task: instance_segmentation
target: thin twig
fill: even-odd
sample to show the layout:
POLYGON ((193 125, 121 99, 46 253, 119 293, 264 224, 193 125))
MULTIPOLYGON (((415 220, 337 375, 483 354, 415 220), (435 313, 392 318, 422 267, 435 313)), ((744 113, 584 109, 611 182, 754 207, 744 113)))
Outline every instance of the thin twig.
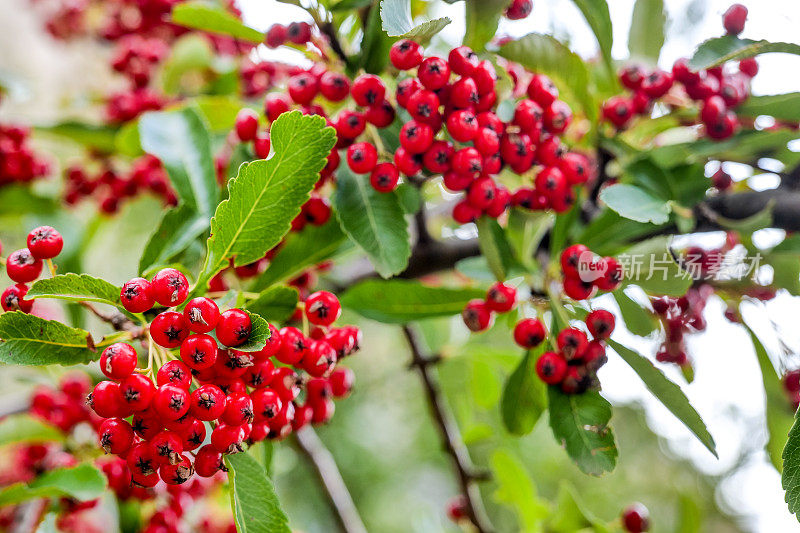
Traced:
POLYGON ((445 450, 450 455, 457 473, 460 486, 467 505, 467 513, 476 530, 480 533, 487 533, 493 530, 486 514, 481 496, 476 481, 488 478, 485 474, 477 472, 472 464, 468 451, 464 443, 457 425, 447 410, 444 399, 440 391, 433 373, 433 365, 440 359, 435 356, 424 355, 420 343, 414 330, 407 324, 402 328, 408 342, 412 356, 412 366, 418 370, 436 424, 440 432, 445 450))
POLYGON ((108 323, 117 331, 128 331, 134 334, 134 337, 138 337, 142 335, 143 329, 123 314, 119 312, 109 313, 102 312, 89 302, 81 301, 80 304, 102 321, 108 323))
POLYGON ((330 505, 339 523, 341 530, 346 533, 366 533, 366 529, 349 492, 342 478, 333 456, 311 427, 305 427, 294 434, 294 442, 298 450, 302 452, 314 468, 315 472, 327 494, 330 505))

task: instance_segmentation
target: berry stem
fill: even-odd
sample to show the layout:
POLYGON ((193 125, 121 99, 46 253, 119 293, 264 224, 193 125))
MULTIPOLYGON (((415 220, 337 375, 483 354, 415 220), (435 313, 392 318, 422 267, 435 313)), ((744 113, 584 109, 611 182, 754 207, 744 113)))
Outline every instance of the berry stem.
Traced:
POLYGON ((294 445, 307 459, 312 466, 327 495, 330 506, 342 530, 346 533, 366 533, 366 529, 340 472, 333 456, 316 433, 309 425, 294 434, 294 445))
POLYGON ((479 488, 475 481, 485 479, 486 475, 475 470, 457 424, 446 408, 445 400, 438 386, 432 367, 440 358, 436 356, 423 354, 420 341, 415 331, 408 325, 404 325, 402 329, 409 345, 412 356, 411 366, 418 370, 434 420, 440 432, 445 450, 450 455, 457 473, 461 490, 466 501, 466 505, 469 518, 479 533, 487 533, 493 531, 484 507, 479 488))

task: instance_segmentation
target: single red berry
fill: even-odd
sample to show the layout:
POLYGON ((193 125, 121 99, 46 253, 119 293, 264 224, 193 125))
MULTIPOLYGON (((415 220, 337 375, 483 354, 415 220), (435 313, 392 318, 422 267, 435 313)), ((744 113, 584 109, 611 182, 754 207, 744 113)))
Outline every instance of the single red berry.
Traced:
POLYGON ((48 259, 56 257, 62 251, 64 243, 61 234, 56 230, 49 226, 41 226, 31 231, 27 237, 27 241, 28 249, 35 258, 40 259, 48 259))
POLYGON ((288 32, 286 26, 279 24, 273 24, 268 30, 266 34, 265 43, 269 48, 276 48, 286 43, 288 39, 288 32))
POLYGON ((533 7, 533 3, 532 0, 513 0, 506 10, 505 16, 511 20, 520 20, 528 17, 532 11, 533 7))
POLYGON ((574 152, 568 152, 563 155, 559 162, 559 168, 564 175, 569 185, 579 185, 587 183, 593 174, 593 169, 588 157, 583 154, 574 152))
POLYGON ((389 57, 391 62, 394 67, 400 70, 408 70, 419 66, 423 59, 422 50, 419 44, 413 41, 406 39, 402 39, 393 44, 390 50, 389 57))
POLYGON ((24 248, 10 253, 6 261, 6 269, 8 277, 13 281, 17 283, 27 283, 33 281, 40 276, 43 265, 41 259, 35 258, 28 248, 24 248))
POLYGON ((324 225, 329 220, 332 213, 331 205, 328 199, 313 192, 308 201, 302 206, 302 214, 308 223, 318 226, 324 225))
POLYGON ((25 300, 24 298, 28 291, 27 285, 19 283, 6 288, 0 296, 0 304, 2 307, 3 311, 20 311, 24 313, 30 313, 33 306, 33 300, 25 300))
POLYGON ((604 346, 601 340, 591 340, 583 354, 582 361, 585 367, 592 372, 597 372, 608 360, 604 346))
POLYGON ((271 141, 270 136, 268 132, 259 132, 256 137, 253 141, 253 149, 255 154, 257 158, 261 159, 265 159, 269 156, 271 145, 271 141))
POLYGON ((119 418, 110 418, 103 421, 98 430, 98 438, 100 447, 107 453, 120 455, 125 453, 131 447, 134 437, 134 433, 129 423, 123 419, 119 418))
POLYGON ((545 108, 543 118, 544 127, 551 133, 557 135, 563 133, 567 128, 571 122, 572 114, 570 107, 566 103, 561 100, 556 100, 545 108))
MULTIPOLYGON (((423 88, 421 84, 415 77, 410 77, 399 82, 395 90, 395 98, 399 106, 406 108, 410 111, 408 104, 411 96, 423 88)), ((437 109, 438 107, 438 98, 437 100, 437 109)))
POLYGON ((243 443, 246 438, 246 430, 244 426, 231 426, 220 422, 214 429, 211 434, 211 444, 215 449, 221 453, 228 454, 238 453, 244 451, 243 443))
POLYGON ((319 86, 321 94, 328 100, 334 102, 338 102, 344 100, 350 92, 350 80, 343 74, 331 71, 327 71, 321 76, 319 86))
POLYGON ((746 76, 751 78, 755 77, 758 73, 759 69, 758 61, 754 58, 746 58, 739 61, 739 71, 746 76))
POLYGON ((251 395, 254 415, 256 421, 260 421, 271 420, 277 416, 283 407, 283 403, 278 393, 274 390, 267 388, 262 388, 252 392, 251 395))
POLYGON ((466 326, 473 332, 479 332, 484 331, 490 327, 492 322, 492 312, 483 300, 473 299, 466 306, 462 312, 462 317, 466 326))
POLYGON ((312 29, 310 24, 306 22, 291 22, 287 29, 287 36, 290 41, 296 44, 305 44, 311 40, 311 33, 312 29))
POLYGON ((181 437, 184 451, 189 451, 197 449, 204 441, 207 433, 206 426, 203 422, 196 418, 192 417, 189 427, 179 433, 181 437))
POLYGON ((466 46, 460 46, 451 50, 448 55, 448 64, 454 73, 466 77, 471 76, 480 61, 476 53, 470 48, 466 46))
POLYGON ((748 13, 748 9, 744 5, 736 3, 730 6, 727 11, 723 15, 723 25, 727 34, 732 35, 739 35, 744 29, 748 13))
POLYGON ((377 163, 378 155, 377 150, 374 145, 367 142, 359 142, 351 145, 347 151, 347 162, 349 167, 354 173, 361 174, 369 173, 373 170, 377 163))
POLYGON ((381 102, 369 107, 365 113, 366 121, 378 128, 383 128, 387 127, 393 123, 396 116, 396 112, 393 106, 386 99, 381 102))
POLYGON ((567 361, 562 357, 554 352, 545 352, 538 359, 535 366, 537 375, 541 380, 550 385, 554 385, 562 382, 566 376, 568 368, 567 361))
POLYGON ((495 195, 495 182, 489 177, 483 177, 475 180, 469 186, 467 194, 467 201, 476 208, 483 210, 489 207, 494 199, 495 195))
POLYGON ((433 141, 434 133, 431 127, 426 124, 411 120, 403 125, 400 131, 399 140, 402 147, 412 154, 418 154, 424 152, 429 149, 433 141))
MULTIPOLYGON (((482 103, 484 100, 484 96, 493 94, 497 80, 497 75, 493 63, 488 60, 481 60, 475 68, 471 76, 477 85, 478 91, 482 98, 482 103)), ((480 102, 478 106, 478 111, 487 111, 480 102)))
POLYGON ((646 507, 638 502, 627 507, 622 514, 622 519, 623 527, 630 533, 642 533, 649 530, 649 513, 646 507))
POLYGON ((151 323, 150 328, 150 334, 153 340, 158 344, 166 348, 175 348, 179 346, 189 334, 188 326, 182 314, 170 311, 161 313, 155 317, 151 323))
POLYGON ((737 130, 739 125, 737 117, 734 113, 729 111, 721 120, 706 124, 706 132, 709 137, 716 140, 722 140, 731 137, 737 130))
POLYGON ((407 176, 413 176, 421 171, 423 163, 423 158, 421 154, 414 154, 408 151, 404 147, 399 147, 395 152, 393 161, 398 170, 407 176))
POLYGON ((639 65, 628 65, 619 72, 619 79, 622 85, 630 90, 635 91, 640 88, 646 74, 644 69, 639 65))
POLYGON ((121 381, 119 385, 120 394, 124 403, 130 411, 136 412, 144 410, 148 408, 155 393, 155 386, 149 378, 140 374, 132 373, 121 381))
POLYGON ((591 257, 591 251, 584 245, 580 244, 576 244, 568 247, 563 251, 560 257, 560 262, 562 270, 565 276, 572 277, 577 277, 579 265, 582 261, 585 261, 587 256, 591 257))
POLYGON ((728 189, 733 185, 733 181, 730 175, 720 168, 712 175, 711 179, 714 187, 720 191, 724 191, 728 189))
POLYGON ((517 173, 523 173, 530 169, 534 161, 535 156, 533 143, 529 135, 522 133, 512 133, 502 137, 500 143, 500 154, 505 162, 517 173))
POLYGON ((413 118, 417 120, 424 120, 431 119, 439 115, 440 100, 436 93, 431 90, 419 89, 408 97, 406 108, 413 118))
POLYGON ((543 342, 546 337, 546 331, 544 325, 539 319, 533 318, 527 318, 518 322, 514 329, 513 335, 516 343, 523 348, 528 349, 534 348, 543 342))
POLYGON ((540 74, 538 75, 534 75, 529 84, 527 89, 527 93, 530 98, 536 102, 543 108, 549 107, 558 97, 559 92, 549 77, 540 74))
MULTIPOLYGON (((453 208, 452 216, 455 221, 460 224, 465 224, 475 222, 480 216, 482 212, 480 208, 476 207, 465 199, 455 204, 453 208)), ((451 175, 455 173, 447 173, 451 175)))
POLYGON ((337 354, 335 349, 324 340, 311 340, 301 362, 304 370, 310 375, 317 378, 327 376, 333 368, 337 361, 337 354))
POLYGON ((233 426, 237 426, 253 422, 254 417, 253 402, 248 394, 235 392, 230 394, 226 397, 225 406, 221 419, 224 423, 233 426))
POLYGON ((274 372, 274 364, 268 359, 266 360, 256 360, 252 366, 248 367, 242 378, 247 386, 256 389, 266 387, 272 379, 274 372))
POLYGON ((452 112, 448 117, 446 122, 448 131, 453 139, 460 142, 465 142, 472 141, 478 134, 480 128, 475 115, 471 110, 466 109, 452 112))
POLYGON ((621 129, 625 127, 633 116, 633 107, 631 101, 625 96, 618 95, 610 98, 603 103, 602 112, 604 118, 613 124, 616 128, 621 129))
POLYGON ((187 337, 180 345, 180 356, 182 361, 190 368, 196 370, 203 370, 212 367, 216 361, 218 349, 217 344, 215 339, 209 335, 205 334, 195 334, 187 337))
POLYGON ((392 163, 388 162, 384 162, 376 165, 370 176, 370 182, 372 186, 376 191, 384 193, 393 191, 397 186, 399 179, 399 172, 396 166, 392 163))
POLYGON ((671 73, 663 71, 657 69, 645 77, 641 85, 641 91, 653 99, 659 98, 665 95, 669 90, 673 83, 673 78, 671 73))
POLYGON ((161 386, 169 383, 188 390, 191 384, 192 376, 188 366, 182 362, 177 360, 172 360, 167 362, 157 370, 157 385, 161 386))
POLYGON ((585 321, 590 332, 595 339, 607 339, 613 331, 615 326, 615 316, 610 312, 603 309, 597 309, 588 314, 585 321))
POLYGON ((192 463, 186 455, 179 455, 178 460, 173 464, 164 464, 159 469, 159 477, 168 485, 180 485, 189 480, 194 472, 194 468, 192 463))
POLYGON ((620 285, 624 276, 623 266, 613 257, 606 257, 601 260, 602 262, 600 269, 604 274, 594 282, 598 289, 606 291, 612 291, 617 289, 620 285))
POLYGON ((564 279, 563 284, 564 293, 570 298, 574 300, 585 300, 590 298, 595 295, 596 286, 592 282, 584 281, 578 277, 568 277, 564 279))
POLYGON ((450 70, 448 63, 442 59, 437 57, 430 57, 423 60, 418 70, 417 77, 424 87, 430 90, 436 90, 445 86, 449 80, 450 70))
POLYGON ((240 141, 247 142, 254 140, 258 132, 258 115, 252 110, 248 108, 244 108, 239 111, 236 117, 235 126, 236 134, 240 141))
POLYGON ((368 107, 377 104, 384 100, 386 91, 385 85, 380 78, 372 74, 363 74, 354 80, 351 90, 351 94, 355 102, 362 107, 368 107))
POLYGON ((159 304, 169 307, 179 305, 187 298, 189 287, 189 283, 185 276, 179 271, 173 268, 166 268, 161 270, 155 275, 151 281, 151 289, 153 297, 159 304))
POLYGON ((154 449, 148 442, 140 442, 131 448, 126 457, 127 464, 136 481, 137 476, 141 476, 146 477, 155 474, 159 464, 158 458, 154 449))
POLYGON ((120 342, 110 345, 102 352, 99 363, 102 372, 109 378, 117 380, 121 380, 130 375, 136 367, 138 361, 138 357, 135 349, 129 344, 120 342))
POLYGON ((279 330, 279 334, 281 341, 281 345, 276 355, 277 360, 287 365, 296 365, 302 358, 306 349, 306 340, 302 333, 297 328, 291 327, 284 327, 279 330))
POLYGON ((225 410, 226 404, 226 395, 218 386, 211 384, 207 384, 199 387, 191 393, 190 400, 190 415, 198 419, 205 421, 211 421, 220 418, 225 410))
POLYGON ((473 147, 466 147, 455 152, 451 161, 451 167, 454 172, 461 174, 468 174, 477 177, 483 169, 483 159, 479 151, 473 147))
POLYGON ((535 179, 536 190, 552 199, 563 193, 569 186, 566 179, 562 172, 556 167, 549 166, 542 169, 537 175, 535 179))
POLYGON ((259 351, 253 353, 255 361, 263 361, 277 354, 280 348, 281 342, 281 338, 278 329, 271 324, 269 324, 270 336, 265 342, 265 346, 259 351))
POLYGON ((183 314, 186 321, 190 329, 197 333, 208 333, 214 329, 219 319, 220 313, 218 307, 214 301, 208 298, 202 297, 198 297, 189 301, 184 309, 183 314))
POLYGON ((265 115, 270 122, 274 121, 282 114, 289 111, 291 106, 291 103, 285 95, 278 93, 269 93, 265 99, 265 115))
POLYGON ((87 398, 87 402, 98 415, 104 418, 109 418, 127 416, 127 410, 122 397, 119 384, 111 381, 100 381, 87 398))
POLYGON ((337 297, 331 293, 326 291, 319 291, 310 295, 305 302, 305 312, 308 319, 312 324, 324 326, 329 326, 338 319, 341 313, 341 306, 337 297))
POLYGON ((130 312, 135 313, 140 313, 150 310, 155 302, 151 285, 149 281, 143 278, 133 278, 122 286, 120 297, 121 302, 124 308, 130 312))
MULTIPOLYGON (((150 407, 142 411, 133 413, 131 424, 136 434, 143 439, 148 440, 152 438, 164 428, 163 422, 156 412, 154 408, 150 407)), ((153 391, 153 396, 156 394, 153 391)))
POLYGON ((541 106, 531 99, 523 99, 517 104, 512 121, 515 125, 519 126, 523 131, 527 133, 540 131, 542 127, 542 123, 544 112, 541 106))
POLYGON ((363 133, 366 127, 366 117, 361 113, 345 109, 338 114, 336 123, 334 125, 338 135, 341 138, 350 139, 354 139, 363 133))
POLYGON ((430 147, 426 151, 423 155, 423 162, 426 169, 433 173, 440 174, 447 172, 450 168, 450 161, 455 151, 451 142, 440 140, 434 140, 430 147))
POLYGON ((158 464, 176 464, 180 459, 180 455, 183 451, 183 445, 181 437, 175 431, 164 430, 156 434, 149 442, 156 454, 158 464))
POLYGON ((249 337, 251 330, 251 320, 249 314, 240 309, 229 309, 221 314, 216 327, 216 332, 217 338, 223 345, 234 347, 244 343, 249 337))
POLYGON ((302 105, 309 105, 319 91, 319 82, 315 76, 308 72, 302 72, 293 76, 288 80, 287 87, 288 92, 293 102, 302 105))
POLYGON ((574 327, 570 327, 563 330, 557 335, 556 342, 560 351, 567 360, 580 359, 588 344, 588 338, 584 332, 574 327))
POLYGON ((168 383, 157 388, 155 395, 152 402, 158 415, 163 419, 168 420, 175 420, 181 417, 188 412, 189 406, 189 394, 187 390, 179 386, 168 383))
POLYGON ((219 471, 225 469, 223 459, 222 453, 218 451, 210 444, 201 447, 195 455, 194 467, 195 471, 199 476, 207 478, 214 476, 219 471))

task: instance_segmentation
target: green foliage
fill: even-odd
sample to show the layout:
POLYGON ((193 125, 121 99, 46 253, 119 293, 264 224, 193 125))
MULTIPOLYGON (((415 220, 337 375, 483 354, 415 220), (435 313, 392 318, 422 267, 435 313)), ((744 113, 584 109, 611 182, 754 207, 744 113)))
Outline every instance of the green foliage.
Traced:
POLYGON ((360 52, 357 57, 351 58, 348 64, 348 70, 352 76, 362 68, 367 72, 375 74, 381 74, 388 63, 389 50, 396 38, 388 36, 382 27, 382 23, 380 5, 378 0, 374 0, 368 11, 366 18, 360 52))
POLYGON ((490 40, 496 35, 500 18, 510 2, 507 0, 465 0, 466 33, 464 37, 463 44, 478 52, 482 51, 490 40))
POLYGON ((49 278, 43 278, 33 283, 27 295, 29 299, 44 298, 53 298, 77 302, 82 301, 99 303, 117 307, 123 312, 131 316, 123 307, 120 298, 120 288, 103 279, 96 278, 87 274, 66 273, 49 278))
POLYGON ((337 172, 337 188, 333 197, 336 215, 342 228, 349 238, 364 250, 378 273, 385 279, 404 271, 411 253, 408 225, 398 197, 395 193, 382 193, 377 191, 369 184, 367 176, 354 174, 343 164, 337 172))
POLYGON ((538 497, 536 486, 526 470, 525 465, 508 451, 501 449, 493 453, 490 461, 491 469, 498 486, 494 494, 494 499, 511 507, 516 513, 519 518, 522 530, 530 533, 543 531, 542 526, 549 513, 546 503, 538 497))
POLYGON ((172 48, 169 58, 165 61, 162 72, 162 85, 166 94, 177 94, 181 92, 181 84, 183 76, 189 72, 210 69, 214 60, 214 52, 208 39, 198 34, 188 34, 176 40, 172 48))
POLYGON ((62 442, 65 438, 62 432, 53 426, 45 423, 39 419, 25 413, 9 415, 0 421, 0 446, 4 446, 12 443, 19 443, 23 442, 30 443, 55 442, 62 442))
POLYGON ((245 25, 236 17, 220 7, 213 6, 201 1, 193 1, 176 5, 172 11, 172 21, 176 24, 195 29, 232 37, 257 44, 264 42, 264 34, 245 25))
POLYGON ((644 190, 633 185, 623 184, 615 184, 603 189, 600 193, 599 197, 608 207, 624 217, 639 222, 651 222, 655 224, 662 224, 668 221, 671 208, 670 203, 655 197, 644 190))
POLYGON ((790 122, 800 122, 800 92, 795 92, 791 93, 774 95, 750 95, 743 104, 736 108, 736 112, 738 116, 756 117, 763 115, 771 116, 779 120, 790 122))
POLYGON ((645 336, 649 335, 658 329, 658 322, 650 312, 628 296, 621 288, 612 293, 620 309, 620 312, 627 330, 636 335, 645 336))
POLYGON ((557 533, 570 533, 578 531, 593 531, 597 533, 609 533, 609 528, 590 512, 587 509, 585 503, 581 501, 574 487, 568 481, 563 481, 559 487, 556 504, 556 508, 547 524, 548 530, 557 533))
POLYGON ((782 452, 783 468, 781 480, 783 489, 786 491, 785 500, 788 505, 789 511, 797 516, 800 511, 800 424, 796 413, 794 422, 788 435, 788 439, 782 452))
POLYGON ((547 407, 547 386, 537 375, 535 369, 536 362, 545 350, 546 344, 542 342, 542 345, 536 349, 526 352, 519 364, 509 378, 504 388, 501 403, 501 412, 504 425, 509 432, 516 435, 524 435, 532 431, 536 423, 547 407))
POLYGON ((669 236, 661 236, 652 238, 636 244, 626 249, 620 258, 629 260, 630 265, 626 270, 623 285, 636 284, 649 294, 658 295, 682 296, 692 283, 691 276, 681 270, 680 266, 674 261, 670 247, 671 240, 669 236))
POLYGON ((268 160, 257 160, 240 166, 239 175, 228 183, 229 198, 220 203, 211 222, 211 235, 208 240, 206 260, 194 291, 203 290, 211 278, 228 265, 228 260, 233 257, 235 266, 246 265, 262 258, 289 231, 291 222, 300 211, 300 207, 307 200, 334 143, 334 129, 325 126, 325 120, 318 116, 304 116, 297 110, 281 115, 271 126, 271 137, 274 156, 268 160))
POLYGON ((47 126, 40 126, 36 127, 36 131, 53 135, 69 139, 88 149, 95 150, 102 153, 111 153, 115 151, 116 147, 115 139, 118 130, 114 127, 106 125, 97 125, 74 121, 67 121, 47 126))
POLYGON ((674 415, 687 427, 714 456, 718 457, 714 440, 702 419, 678 385, 668 379, 661 370, 655 367, 651 361, 634 351, 608 338, 607 343, 639 376, 652 394, 674 415))
POLYGON ((609 11, 608 5, 606 0, 572 0, 581 11, 596 37, 598 42, 603 59, 609 68, 613 67, 612 62, 611 50, 613 45, 613 29, 609 11))
POLYGON ((34 366, 55 364, 68 365, 87 363, 99 357, 90 334, 83 330, 67 326, 55 320, 46 320, 33 315, 17 311, 0 314, 0 337, 3 341, 0 345, 0 361, 9 364, 34 365, 34 366))
POLYGON ((794 43, 772 42, 764 40, 756 41, 749 39, 743 39, 730 35, 710 39, 700 44, 689 62, 690 67, 699 70, 721 65, 729 61, 734 61, 756 56, 761 54, 779 52, 800 55, 800 45, 794 43))
POLYGON ((470 299, 485 297, 483 290, 465 288, 460 289, 426 286, 417 281, 396 279, 386 281, 371 279, 357 284, 348 290, 340 299, 343 306, 356 312, 365 317, 381 322, 399 324, 421 319, 460 314, 470 299))
POLYGON ((106 491, 106 476, 94 466, 87 464, 83 464, 74 467, 54 469, 44 473, 29 483, 16 483, 6 487, 0 491, 0 506, 10 505, 37 498, 50 498, 67 497, 81 501, 88 501, 98 498, 106 491))
POLYGON ((225 456, 225 463, 229 471, 228 475, 230 487, 231 505, 238 533, 289 533, 288 519, 280 507, 272 482, 267 475, 263 466, 247 453, 239 453, 225 456))
POLYGON ((281 323, 285 322, 292 314, 297 307, 298 299, 298 290, 292 287, 280 286, 274 286, 265 290, 255 299, 246 305, 247 310, 258 314, 266 320, 281 323))
POLYGON ((538 267, 534 255, 544 237, 553 224, 555 216, 551 213, 541 211, 533 212, 515 208, 510 211, 506 231, 507 240, 523 268, 529 271, 538 267))
POLYGON ((490 269, 498 281, 505 281, 512 273, 515 269, 518 273, 521 269, 515 257, 510 245, 503 230, 494 218, 486 216, 482 216, 477 222, 479 238, 479 245, 481 253, 486 260, 490 269))
POLYGON ((633 11, 631 25, 628 38, 628 46, 632 58, 649 60, 653 64, 657 63, 665 38, 666 15, 663 0, 636 0, 633 11))
POLYGON ((609 425, 612 414, 611 406, 597 391, 588 391, 581 394, 565 394, 556 386, 548 386, 548 396, 550 425, 556 440, 564 446, 568 454, 585 474, 601 475, 614 469, 618 454, 613 433, 609 425))
POLYGON ((382 28, 390 37, 398 37, 411 39, 419 41, 425 41, 440 31, 452 21, 449 18, 445 17, 424 22, 418 25, 414 25, 411 13, 411 4, 410 0, 381 0, 380 13, 382 21, 382 28))

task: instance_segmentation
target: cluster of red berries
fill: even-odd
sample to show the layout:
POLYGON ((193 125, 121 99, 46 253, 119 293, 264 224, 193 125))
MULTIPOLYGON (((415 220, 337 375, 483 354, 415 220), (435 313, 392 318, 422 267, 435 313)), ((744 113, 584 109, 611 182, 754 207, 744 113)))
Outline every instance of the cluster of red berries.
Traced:
MULTIPOLYGON (((592 337, 590 341, 584 331, 574 327, 569 327, 559 332, 556 338, 557 352, 549 351, 542 354, 536 362, 536 371, 539 378, 549 385, 558 385, 565 394, 577 394, 599 386, 596 373, 607 361, 604 340, 611 336, 615 326, 615 316, 606 310, 598 309, 589 313, 584 321, 592 337)), ((539 331, 544 332, 541 322, 536 319, 527 319, 518 324, 515 330, 515 340, 521 345, 527 348, 532 348, 531 343, 539 339, 539 331), (527 321, 537 321, 538 325, 527 321)))
POLYGON ((649 511, 642 503, 634 503, 624 509, 621 517, 622 525, 625 531, 629 533, 643 533, 650 530, 650 526, 649 511))
POLYGON ((30 130, 21 126, 0 124, 0 187, 13 183, 26 183, 49 174, 50 167, 47 161, 36 155, 29 143, 30 130))
POLYGON ((120 91, 110 95, 106 103, 105 116, 107 121, 113 124, 126 122, 134 119, 146 111, 156 111, 161 109, 166 103, 165 98, 152 90, 145 87, 136 89, 126 90, 120 91))
POLYGON ((619 287, 624 277, 623 266, 613 257, 598 257, 589 250, 585 245, 577 244, 568 247, 561 253, 560 262, 564 277, 563 282, 564 294, 575 300, 583 300, 591 298, 595 293, 597 289, 605 291, 613 291, 619 287))
POLYGON ((704 283, 689 288, 685 295, 677 298, 671 297, 663 297, 652 299, 651 303, 656 314, 662 323, 665 333, 665 338, 656 355, 656 359, 660 362, 669 362, 683 366, 688 363, 685 342, 685 334, 705 330, 706 322, 703 313, 707 300, 714 292, 714 288, 710 285, 704 283))
MULTIPOLYGON (((677 94, 671 103, 683 102, 686 96, 700 105, 699 120, 704 124, 706 135, 712 139, 721 140, 731 137, 739 127, 739 121, 734 110, 746 100, 750 91, 750 81, 758 72, 758 63, 753 57, 739 61, 737 72, 728 72, 721 66, 699 71, 691 71, 687 59, 681 58, 674 63, 671 72, 656 69, 650 72, 637 65, 629 65, 618 74, 623 86, 632 91, 632 96, 620 95, 608 99, 603 106, 603 117, 619 129, 626 127, 634 115, 649 115, 654 102, 668 94, 676 81, 683 86, 685 97, 677 94)), ((723 20, 726 32, 735 35, 742 31, 748 10, 740 4, 735 4, 725 13, 723 20)))
POLYGON ((303 45, 311 41, 312 35, 312 26, 306 22, 292 22, 288 25, 278 24, 274 24, 266 31, 265 44, 270 48, 276 48, 288 43, 292 43, 298 45, 303 45))
POLYGON ((169 50, 167 44, 164 40, 152 37, 148 38, 133 34, 122 37, 117 43, 111 62, 112 69, 126 76, 134 87, 140 88, 148 86, 156 66, 167 54, 169 50))
POLYGON ((495 313, 504 313, 510 311, 515 305, 517 292, 515 288, 501 282, 497 282, 488 289, 485 299, 473 299, 466 305, 462 312, 462 317, 466 326, 473 332, 479 332, 487 330, 493 323, 495 313))
POLYGON ((20 311, 26 313, 31 312, 33 305, 32 301, 24 299, 28 292, 29 288, 27 284, 36 280, 41 275, 44 260, 48 261, 55 257, 62 251, 64 243, 61 234, 51 226, 42 226, 34 229, 27 236, 27 248, 20 249, 13 252, 6 258, 6 272, 8 276, 15 284, 6 288, 0 296, 0 304, 4 311, 20 311))
POLYGON ((290 65, 274 61, 260 60, 256 62, 246 57, 242 62, 239 72, 241 83, 241 92, 243 96, 252 98, 262 95, 275 86, 303 69, 294 65, 290 65))
POLYGON ((162 198, 166 205, 177 205, 177 198, 166 173, 159 159, 147 153, 133 161, 126 175, 121 175, 111 168, 109 162, 105 161, 102 169, 96 177, 91 177, 86 169, 78 165, 72 165, 65 171, 66 185, 64 200, 67 205, 75 205, 83 199, 90 197, 94 199, 103 213, 113 214, 118 211, 123 201, 148 191, 162 198))

